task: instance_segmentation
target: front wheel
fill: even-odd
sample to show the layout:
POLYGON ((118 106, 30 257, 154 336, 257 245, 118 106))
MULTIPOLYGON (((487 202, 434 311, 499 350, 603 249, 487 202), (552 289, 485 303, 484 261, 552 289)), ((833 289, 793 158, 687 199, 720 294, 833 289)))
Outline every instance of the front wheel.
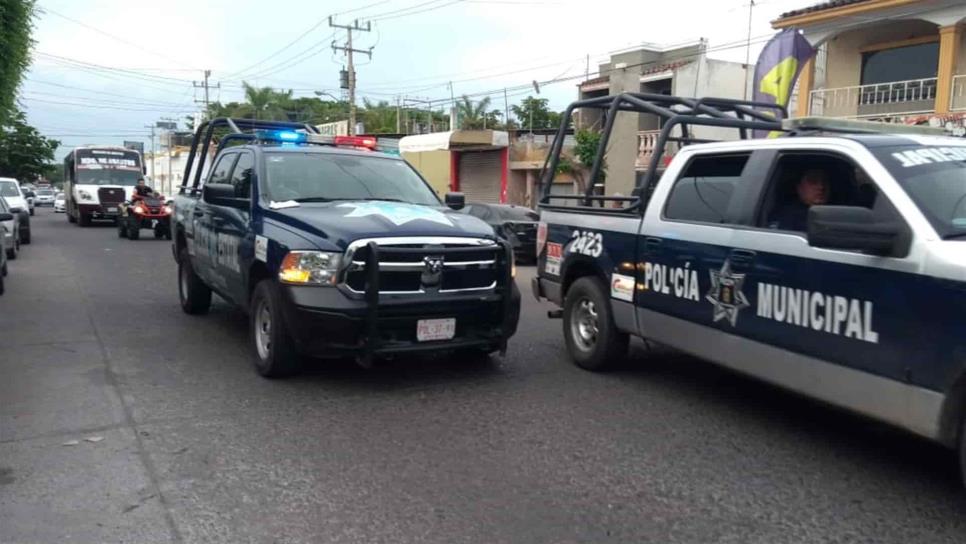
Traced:
POLYGON ((69 223, 73 224, 77 222, 76 216, 72 215, 70 212, 66 212, 67 219, 69 223))
POLYGON ((20 245, 26 245, 31 243, 31 233, 29 229, 20 229, 20 245))
POLYGON ((271 280, 267 279, 261 281, 256 287, 251 300, 250 325, 252 333, 251 341, 254 364, 257 372, 265 378, 277 378, 291 375, 299 371, 299 355, 281 313, 281 298, 277 284, 271 280))
POLYGON ((77 220, 77 222, 80 227, 86 227, 90 226, 91 220, 91 216, 80 211, 77 220))
POLYGON ((126 226, 124 222, 120 220, 117 220, 117 225, 118 237, 121 238, 125 238, 126 236, 126 226))
POLYGON ((18 256, 20 243, 19 240, 15 240, 12 248, 6 250, 6 255, 9 260, 16 260, 18 256))
POLYGON ((179 297, 182 309, 186 314, 197 315, 208 313, 211 302, 212 292, 197 275, 193 270, 187 250, 183 247, 179 252, 178 262, 179 286, 179 297))
POLYGON ((29 215, 32 216, 36 215, 35 214, 35 209, 33 208, 32 207, 29 211, 29 215))
POLYGON ((584 277, 577 280, 569 289, 565 299, 563 317, 563 331, 569 352, 576 365, 587 370, 603 370, 614 365, 625 357, 628 348, 629 336, 616 329, 610 305, 603 282, 596 277, 584 277))
POLYGON ((127 232, 127 237, 131 240, 138 240, 140 233, 140 229, 137 223, 137 219, 129 221, 127 232))

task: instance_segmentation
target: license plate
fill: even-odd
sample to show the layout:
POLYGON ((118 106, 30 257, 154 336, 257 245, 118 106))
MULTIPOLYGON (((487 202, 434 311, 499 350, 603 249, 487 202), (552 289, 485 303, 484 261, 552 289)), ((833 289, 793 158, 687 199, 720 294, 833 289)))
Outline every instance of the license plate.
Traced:
POLYGON ((456 318, 445 318, 443 319, 426 319, 417 321, 417 340, 421 342, 440 340, 447 340, 451 339, 455 336, 456 318))
POLYGON ((117 212, 117 208, 115 207, 108 207, 107 210, 108 213, 115 213, 117 212))

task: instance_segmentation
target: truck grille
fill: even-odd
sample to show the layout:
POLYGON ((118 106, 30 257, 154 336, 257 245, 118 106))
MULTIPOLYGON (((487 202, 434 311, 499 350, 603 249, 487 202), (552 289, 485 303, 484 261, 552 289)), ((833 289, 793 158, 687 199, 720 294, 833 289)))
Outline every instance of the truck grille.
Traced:
POLYGON ((125 201, 125 191, 121 188, 98 188, 98 199, 101 204, 117 204, 125 201))
POLYGON ((357 241, 350 246, 346 253, 349 263, 344 272, 343 283, 351 292, 365 293, 367 279, 366 264, 369 257, 368 242, 377 244, 379 272, 378 276, 379 292, 383 294, 414 294, 430 292, 446 293, 494 289, 506 265, 502 247, 491 240, 470 238, 446 238, 415 237, 411 238, 393 238, 357 241))

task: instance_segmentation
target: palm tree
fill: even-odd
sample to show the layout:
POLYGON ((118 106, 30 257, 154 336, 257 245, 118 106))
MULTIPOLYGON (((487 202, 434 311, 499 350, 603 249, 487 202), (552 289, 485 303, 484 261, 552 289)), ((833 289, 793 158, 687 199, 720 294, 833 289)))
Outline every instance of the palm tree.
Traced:
POLYGON ((286 119, 286 107, 292 100, 293 90, 277 91, 271 87, 255 87, 243 81, 243 86, 246 102, 242 108, 244 116, 250 116, 256 119, 286 119))
POLYGON ((456 106, 459 123, 459 127, 465 129, 481 129, 485 127, 486 122, 487 109, 490 105, 491 98, 486 97, 475 104, 464 94, 456 106))

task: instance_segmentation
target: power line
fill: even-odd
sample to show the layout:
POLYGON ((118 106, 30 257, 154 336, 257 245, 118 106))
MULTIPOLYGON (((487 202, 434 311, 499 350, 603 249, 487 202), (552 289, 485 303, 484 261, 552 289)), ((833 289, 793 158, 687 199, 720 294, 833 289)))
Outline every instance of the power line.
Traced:
POLYGON ((284 46, 258 62, 243 69, 224 76, 224 79, 237 76, 265 63, 290 48, 309 34, 327 22, 331 17, 359 11, 387 3, 394 0, 381 0, 376 2, 354 9, 329 14, 322 18, 294 39, 284 46))
POLYGON ((148 53, 181 65, 188 64, 180 60, 174 59, 163 54, 146 48, 139 44, 126 40, 108 32, 78 20, 60 13, 48 7, 41 7, 42 11, 51 14, 88 29, 113 39, 117 41, 131 46, 148 53))
POLYGON ((340 51, 344 52, 347 58, 347 81, 349 108, 348 134, 352 136, 355 132, 356 110, 355 98, 356 80, 355 68, 353 62, 353 53, 366 54, 371 60, 372 54, 372 47, 367 50, 354 49, 352 41, 352 31, 367 32, 371 31, 371 23, 367 23, 365 27, 361 27, 358 20, 354 21, 352 25, 341 25, 334 23, 331 17, 329 19, 329 26, 335 28, 347 31, 347 41, 345 46, 336 46, 334 40, 331 45, 333 51, 340 51))

